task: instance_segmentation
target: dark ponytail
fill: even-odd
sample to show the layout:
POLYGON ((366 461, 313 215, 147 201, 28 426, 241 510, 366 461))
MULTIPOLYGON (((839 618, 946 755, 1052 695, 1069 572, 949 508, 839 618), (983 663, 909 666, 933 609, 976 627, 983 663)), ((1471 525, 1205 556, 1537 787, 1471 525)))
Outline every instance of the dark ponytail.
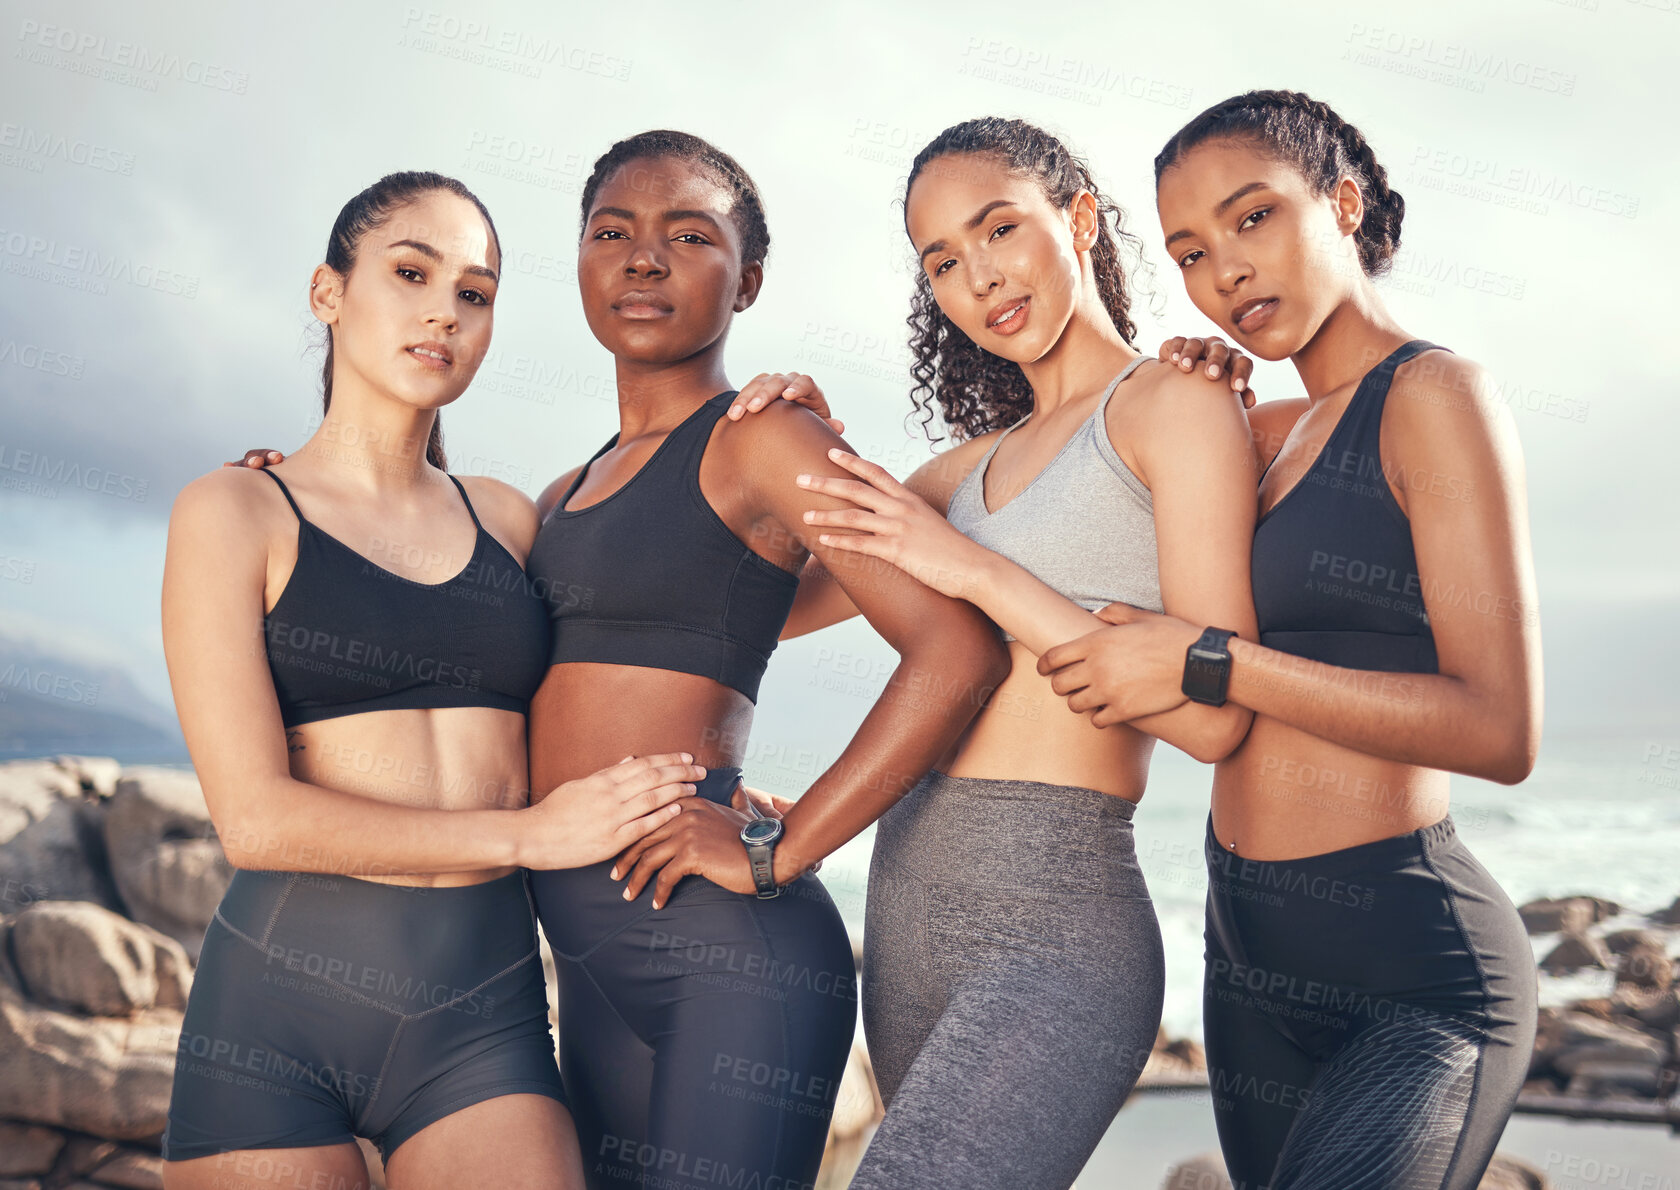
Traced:
MULTIPOLYGON (((483 216, 499 259, 501 252, 499 241, 491 216, 481 201, 463 184, 457 180, 434 172, 406 171, 386 175, 350 200, 340 211, 330 233, 324 262, 346 279, 354 264, 361 240, 369 232, 383 225, 398 208, 431 192, 444 191, 471 201, 483 216)), ((426 461, 441 470, 447 470, 440 421, 435 415, 426 450, 426 461)), ((323 415, 330 408, 334 357, 332 331, 328 326, 323 371, 323 415)))
POLYGON ((1342 177, 1351 176, 1359 186, 1364 203, 1364 218, 1354 237, 1361 266, 1369 277, 1386 273, 1398 248, 1405 205, 1401 195, 1389 187, 1388 176, 1361 132, 1324 103, 1294 91, 1259 90, 1229 98, 1203 111, 1170 139, 1155 159, 1156 181, 1190 149, 1209 139, 1226 138, 1251 142, 1262 152, 1295 167, 1318 194, 1330 194, 1342 177))
MULTIPOLYGON (((1064 209, 1082 188, 1095 196, 1098 210, 1098 237, 1089 253, 1101 301, 1123 340, 1131 346, 1136 335, 1126 272, 1119 255, 1124 242, 1141 264, 1141 241, 1123 228, 1124 212, 1100 191, 1085 163, 1051 133, 1020 120, 986 116, 948 127, 916 155, 905 188, 906 213, 910 189, 927 166, 943 156, 968 155, 994 158, 1009 172, 1034 179, 1050 202, 1064 209)), ((1032 409, 1032 390, 1018 364, 983 350, 941 312, 925 271, 917 269, 909 317, 913 404, 923 413, 922 426, 931 441, 940 441, 929 428, 936 406, 958 442, 1017 421, 1032 409)))

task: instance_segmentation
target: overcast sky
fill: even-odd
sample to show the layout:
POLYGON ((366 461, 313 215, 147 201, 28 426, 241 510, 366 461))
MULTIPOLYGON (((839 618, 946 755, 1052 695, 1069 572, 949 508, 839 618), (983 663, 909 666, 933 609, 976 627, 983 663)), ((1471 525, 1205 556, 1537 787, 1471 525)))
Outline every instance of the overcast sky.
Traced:
MULTIPOLYGON (((1549 732, 1627 730, 1679 737, 1680 561, 1675 523, 1676 363, 1658 315, 1673 302, 1666 265, 1679 206, 1670 79, 1680 40, 1680 4, 1665 0, 1393 5, 1380 23, 1341 4, 962 5, 940 19, 911 4, 715 6, 407 3, 262 6, 174 3, 168 16, 120 3, 4 2, 0 15, 0 630, 68 655, 113 662, 167 704, 157 606, 168 508, 182 484, 250 445, 298 446, 317 416, 319 361, 304 289, 339 206, 385 171, 425 167, 460 176, 492 209, 506 253, 493 353, 470 391, 443 416, 453 469, 499 475, 533 494, 616 430, 609 358, 588 334, 574 292, 578 190, 595 157, 621 136, 660 125, 698 132, 737 157, 761 184, 773 238, 763 299, 734 325, 728 359, 737 384, 759 370, 806 369, 822 381, 855 446, 904 475, 927 449, 908 435, 903 320, 910 291, 898 203, 912 154, 945 125, 980 114, 1020 115, 1062 135, 1121 203, 1157 265, 1158 317, 1144 309, 1144 340, 1206 328, 1161 252, 1149 162, 1167 137, 1204 106, 1246 87, 1292 87, 1326 100, 1363 129, 1407 202, 1403 250, 1386 291, 1404 327, 1485 363, 1505 386, 1525 450, 1547 661, 1549 732)), ((1262 397, 1299 395, 1293 369, 1272 363, 1256 374, 1262 397)))

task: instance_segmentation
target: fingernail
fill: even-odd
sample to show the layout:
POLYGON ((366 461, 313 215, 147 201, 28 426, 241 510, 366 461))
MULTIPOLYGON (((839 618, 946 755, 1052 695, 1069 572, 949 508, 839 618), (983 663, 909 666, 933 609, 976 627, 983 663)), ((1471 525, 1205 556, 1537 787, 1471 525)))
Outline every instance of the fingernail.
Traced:
POLYGON ((1243 391, 1246 386, 1246 381, 1241 378, 1237 378, 1234 382, 1233 386, 1236 391, 1243 391))
POLYGON ((796 483, 802 486, 809 486, 811 480, 811 476, 807 474, 801 474, 796 477, 796 483))
POLYGON ((742 411, 742 406, 738 404, 733 404, 729 410, 729 414, 732 418, 738 416, 742 411))
POLYGON ((614 880, 618 880, 620 874, 618 868, 614 867, 610 872, 610 878, 614 880))
POLYGON ((1217 378, 1220 373, 1220 367, 1216 364, 1210 364, 1207 370, 1210 378, 1217 378))
POLYGON ((1171 357, 1173 362, 1177 362, 1180 357, 1180 353, 1174 352, 1171 357))
POLYGON ((694 783, 685 783, 685 788, 689 794, 693 794, 697 792, 697 785, 694 783))
POLYGON ((632 899, 630 891, 627 889, 622 893, 623 899, 628 900, 632 899))
POLYGON ((702 765, 695 765, 701 776, 705 775, 707 771, 706 767, 702 765))
POLYGON ((680 754, 685 763, 691 762, 693 758, 692 754, 685 752, 680 754))
POLYGON ((832 459, 838 459, 844 452, 839 448, 830 448, 827 455, 832 459))
POLYGON ((815 519, 815 510, 806 510, 802 515, 804 521, 811 524, 815 519))
POLYGON ((818 541, 822 544, 832 544, 832 539, 831 535, 825 533, 823 534, 819 534, 818 541))
POLYGON ((782 395, 785 397, 794 393, 795 391, 794 387, 791 385, 784 389, 782 395))

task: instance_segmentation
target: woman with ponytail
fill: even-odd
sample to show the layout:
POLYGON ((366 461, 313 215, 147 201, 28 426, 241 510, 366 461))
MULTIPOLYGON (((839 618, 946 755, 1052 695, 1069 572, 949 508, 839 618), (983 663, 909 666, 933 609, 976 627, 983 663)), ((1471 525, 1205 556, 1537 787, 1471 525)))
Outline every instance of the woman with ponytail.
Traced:
MULTIPOLYGON (((1260 483, 1251 575, 1259 638, 1242 632, 1211 653, 1201 690, 1254 717, 1244 744, 1217 767, 1205 843, 1209 873, 1204 1014, 1207 1052, 1222 1149, 1238 1190, 1471 1190, 1485 1171, 1528 1070, 1537 1020, 1533 951, 1514 906, 1458 834, 1449 811, 1449 772, 1515 785, 1532 770, 1542 725, 1540 651, 1521 452, 1510 416, 1479 365, 1402 329, 1374 286, 1398 248, 1404 205, 1362 134, 1325 104, 1292 91, 1252 91, 1210 107, 1174 136, 1155 159, 1159 214, 1167 248, 1195 305, 1254 356, 1295 363, 1308 398, 1253 411, 1278 432, 1260 483)), ((1074 711, 1166 713, 1186 700, 1186 654, 1202 627, 1183 618, 1119 604, 1100 613, 1115 626, 1049 651, 1039 664, 1074 711)))
MULTIPOLYGON (((1247 582, 1255 474, 1248 423, 1228 390, 1139 353, 1122 250, 1136 244, 1084 164, 1050 133, 1021 121, 985 117, 949 127, 915 157, 905 193, 905 230, 920 262, 910 320, 915 399, 929 425, 936 411, 957 441, 900 484, 881 468, 841 451, 834 458, 856 478, 800 477, 806 488, 849 503, 808 517, 830 549, 970 601, 992 618, 1008 643, 1010 670, 963 736, 879 821, 868 886, 862 1006, 870 1053, 887 1111, 851 1185, 857 1190, 951 1187, 1066 1190, 1134 1087, 1159 1032, 1165 969, 1158 920, 1136 857, 1132 820, 1157 738, 1211 763, 1243 738, 1249 713, 1237 707, 1180 706, 1105 728, 1070 710, 1035 668, 1043 651, 1101 626, 1094 612, 1117 599, 1255 635, 1247 582)), ((811 631, 855 613, 845 593, 815 566, 806 570, 785 636, 811 631)))
POLYGON ((369 1185, 357 1137, 376 1142, 392 1188, 488 1185, 576 1190, 584 1174, 554 1052, 526 868, 573 867, 603 861, 669 818, 702 774, 688 754, 651 755, 567 779, 552 797, 530 806, 525 710, 542 677, 548 637, 545 605, 522 570, 538 526, 534 503, 498 480, 447 474, 437 412, 465 391, 488 347, 502 255, 488 211, 460 182, 430 172, 387 175, 344 206, 309 288, 310 309, 328 330, 324 421, 305 445, 263 475, 226 467, 187 484, 172 508, 162 597, 164 650, 183 732, 233 878, 206 932, 184 1018, 163 1146, 165 1185, 171 1189, 369 1185))

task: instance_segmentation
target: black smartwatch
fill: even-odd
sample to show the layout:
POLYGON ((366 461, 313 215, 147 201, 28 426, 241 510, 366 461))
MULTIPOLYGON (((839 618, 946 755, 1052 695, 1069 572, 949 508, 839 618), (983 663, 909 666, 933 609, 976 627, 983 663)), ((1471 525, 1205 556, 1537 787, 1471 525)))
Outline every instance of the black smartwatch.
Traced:
POLYGON ((783 833, 783 823, 778 819, 763 815, 748 797, 748 806, 756 818, 741 828, 740 837, 746 849, 758 899, 767 899, 777 897, 782 889, 774 882, 773 870, 774 847, 783 833))
POLYGON ((1190 700, 1213 706, 1222 706, 1225 702, 1231 666, 1231 657, 1228 647, 1228 640, 1235 635, 1234 631, 1209 627, 1205 629, 1200 638, 1187 648, 1181 690, 1190 700))

